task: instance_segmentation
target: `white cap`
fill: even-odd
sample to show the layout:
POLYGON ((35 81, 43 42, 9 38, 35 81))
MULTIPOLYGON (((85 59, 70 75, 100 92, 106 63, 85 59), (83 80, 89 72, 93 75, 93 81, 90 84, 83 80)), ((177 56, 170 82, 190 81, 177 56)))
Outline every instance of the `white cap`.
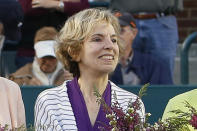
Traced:
POLYGON ((56 41, 52 40, 47 40, 45 41, 40 41, 34 44, 34 47, 36 54, 37 57, 40 58, 47 56, 51 56, 56 57, 55 55, 54 46, 56 43, 56 41))

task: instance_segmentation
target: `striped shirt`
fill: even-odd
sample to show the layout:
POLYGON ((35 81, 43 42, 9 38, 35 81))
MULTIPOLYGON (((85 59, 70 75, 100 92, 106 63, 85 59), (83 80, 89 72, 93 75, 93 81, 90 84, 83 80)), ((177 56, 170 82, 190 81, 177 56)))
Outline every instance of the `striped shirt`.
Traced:
MULTIPOLYGON (((68 131, 75 131, 79 130, 77 128, 76 119, 74 115, 73 111, 68 95, 67 89, 67 85, 69 81, 65 81, 61 86, 43 91, 38 97, 36 101, 35 108, 35 126, 37 131, 63 131, 61 130, 68 131)), ((112 103, 116 101, 117 97, 117 100, 121 107, 125 110, 128 106, 129 102, 133 102, 137 99, 136 95, 120 88, 110 81, 109 80, 111 87, 111 101, 112 103), (114 96, 114 92, 116 94, 116 98, 114 96)), ((144 106, 142 102, 141 106, 141 110, 137 111, 143 119, 145 115, 145 113, 144 106)))

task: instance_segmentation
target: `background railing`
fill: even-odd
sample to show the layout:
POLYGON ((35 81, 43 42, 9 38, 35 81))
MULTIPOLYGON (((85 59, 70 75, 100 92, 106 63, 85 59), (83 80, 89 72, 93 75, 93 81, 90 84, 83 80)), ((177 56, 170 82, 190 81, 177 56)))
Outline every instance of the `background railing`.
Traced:
POLYGON ((188 58, 189 50, 191 46, 192 43, 196 40, 197 40, 197 32, 194 32, 188 36, 185 40, 182 45, 181 56, 181 63, 180 67, 182 68, 180 68, 181 74, 181 83, 184 84, 189 84, 189 67, 188 63, 189 65, 188 58))
MULTIPOLYGON (((144 102, 146 109, 147 114, 148 112, 152 114, 152 115, 150 118, 149 122, 152 123, 156 121, 160 118, 161 118, 166 105, 169 99, 173 97, 178 94, 197 88, 197 85, 157 85, 152 86, 149 86, 147 91, 147 95, 142 98, 143 102, 144 102)), ((37 86, 39 87, 33 86, 22 86, 21 89, 23 99, 25 107, 26 113, 26 119, 27 125, 33 124, 34 120, 34 107, 36 99, 39 93, 44 90, 50 88, 52 88, 52 86, 37 86)), ((133 93, 138 94, 139 89, 140 91, 141 86, 120 86, 120 87, 133 93)))

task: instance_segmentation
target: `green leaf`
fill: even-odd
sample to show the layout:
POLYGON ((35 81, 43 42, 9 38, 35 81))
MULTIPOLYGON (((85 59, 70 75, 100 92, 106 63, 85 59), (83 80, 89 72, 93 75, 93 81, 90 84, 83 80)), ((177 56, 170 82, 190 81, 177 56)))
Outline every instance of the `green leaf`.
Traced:
POLYGON ((138 94, 138 95, 141 100, 142 96, 146 95, 146 93, 147 89, 150 84, 148 83, 144 85, 143 85, 138 94))

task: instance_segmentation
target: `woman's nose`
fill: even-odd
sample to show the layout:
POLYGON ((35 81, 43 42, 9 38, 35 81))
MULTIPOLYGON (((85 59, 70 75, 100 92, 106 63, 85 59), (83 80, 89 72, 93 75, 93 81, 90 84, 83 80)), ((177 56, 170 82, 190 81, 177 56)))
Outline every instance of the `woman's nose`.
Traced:
POLYGON ((105 45, 104 48, 107 49, 113 49, 113 46, 114 44, 111 39, 106 39, 105 45))

